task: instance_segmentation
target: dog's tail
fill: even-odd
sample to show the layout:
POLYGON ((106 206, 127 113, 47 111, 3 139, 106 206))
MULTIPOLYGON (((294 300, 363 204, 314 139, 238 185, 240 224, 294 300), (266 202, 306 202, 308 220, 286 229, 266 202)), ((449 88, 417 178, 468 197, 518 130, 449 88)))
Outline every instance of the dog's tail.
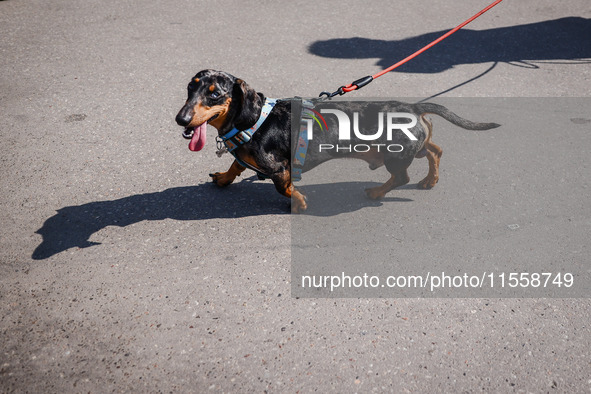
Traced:
POLYGON ((423 114, 428 113, 438 115, 442 117, 452 123, 456 125, 465 129, 472 130, 487 130, 499 127, 501 124, 493 123, 479 123, 470 121, 459 116, 448 109, 444 106, 433 103, 421 103, 417 104, 418 114, 423 114))

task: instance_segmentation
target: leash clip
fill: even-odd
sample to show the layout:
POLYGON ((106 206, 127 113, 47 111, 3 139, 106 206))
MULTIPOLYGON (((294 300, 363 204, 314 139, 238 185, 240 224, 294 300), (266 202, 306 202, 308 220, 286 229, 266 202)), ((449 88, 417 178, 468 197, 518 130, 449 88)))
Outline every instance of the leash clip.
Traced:
POLYGON ((335 92, 331 93, 324 91, 320 93, 319 97, 326 96, 324 99, 329 99, 337 95, 343 95, 351 91, 360 89, 368 84, 373 81, 373 76, 370 75, 359 79, 354 81, 348 85, 344 85, 338 88, 335 92))
POLYGON ((216 145, 217 149, 216 154, 220 159, 223 154, 228 152, 228 150, 223 140, 218 136, 216 136, 216 145))
POLYGON ((331 93, 327 91, 324 91, 319 94, 319 97, 324 100, 325 99, 330 99, 335 96, 338 95, 343 95, 346 93, 343 89, 345 88, 344 84, 343 86, 339 87, 335 92, 331 93), (327 96, 325 97, 323 99, 323 96, 327 96))

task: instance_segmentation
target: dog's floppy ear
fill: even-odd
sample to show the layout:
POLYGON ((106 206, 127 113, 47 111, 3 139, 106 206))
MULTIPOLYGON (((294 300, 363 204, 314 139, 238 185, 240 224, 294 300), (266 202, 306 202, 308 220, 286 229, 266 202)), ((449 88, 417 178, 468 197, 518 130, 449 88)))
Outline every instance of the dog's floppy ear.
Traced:
POLYGON ((253 89, 242 80, 237 78, 233 86, 232 103, 237 104, 236 109, 237 112, 233 122, 236 127, 241 130, 251 127, 258 120, 258 116, 262 107, 262 101, 254 89, 253 89))

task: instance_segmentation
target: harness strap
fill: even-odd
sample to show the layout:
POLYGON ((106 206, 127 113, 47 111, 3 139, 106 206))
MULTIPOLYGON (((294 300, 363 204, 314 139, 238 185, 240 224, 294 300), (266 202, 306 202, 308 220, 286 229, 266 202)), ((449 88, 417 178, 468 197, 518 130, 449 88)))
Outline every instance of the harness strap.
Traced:
POLYGON ((313 126, 314 113, 312 109, 314 106, 314 102, 307 100, 301 100, 300 114, 297 118, 292 116, 292 119, 299 119, 299 131, 294 154, 292 161, 292 169, 291 174, 292 182, 300 181, 306 158, 309 142, 308 130, 312 128, 313 126))
POLYGON ((277 102, 277 99, 272 99, 266 98, 259 118, 255 124, 250 128, 245 130, 241 130, 234 128, 221 137, 229 153, 232 153, 239 146, 249 142, 252 136, 260 127, 264 122, 274 107, 277 102))
POLYGON ((245 130, 241 130, 234 128, 220 138, 221 139, 228 152, 232 154, 237 162, 244 167, 252 170, 256 172, 259 179, 265 179, 270 177, 263 173, 258 169, 246 163, 239 158, 235 151, 240 146, 250 141, 255 132, 257 131, 267 118, 274 107, 278 100, 266 98, 259 118, 255 124, 250 128, 245 130))
POLYGON ((242 166, 246 168, 248 168, 256 172, 258 179, 261 180, 268 179, 269 177, 268 175, 263 173, 258 169, 252 166, 238 158, 236 154, 232 152, 232 156, 233 155, 235 160, 242 166))

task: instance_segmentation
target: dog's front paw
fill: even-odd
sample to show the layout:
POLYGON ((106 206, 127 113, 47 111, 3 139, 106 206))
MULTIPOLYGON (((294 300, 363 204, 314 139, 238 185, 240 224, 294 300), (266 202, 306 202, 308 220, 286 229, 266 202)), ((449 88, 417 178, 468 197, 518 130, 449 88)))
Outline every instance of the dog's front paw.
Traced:
POLYGON ((307 208, 307 204, 304 202, 302 205, 301 203, 292 201, 291 208, 291 213, 300 213, 306 210, 307 208))
POLYGON ((369 188, 365 189, 365 192, 368 198, 373 200, 377 200, 381 199, 385 196, 386 192, 385 192, 383 187, 381 186, 377 186, 379 187, 369 188))
POLYGON ((306 196, 301 193, 297 191, 291 195, 291 212, 294 213, 300 213, 306 210, 307 209, 306 196))
POLYGON ((232 183, 236 177, 235 175, 230 174, 227 172, 215 172, 217 173, 209 174, 209 176, 212 177, 213 184, 214 182, 217 186, 224 187, 232 183))

